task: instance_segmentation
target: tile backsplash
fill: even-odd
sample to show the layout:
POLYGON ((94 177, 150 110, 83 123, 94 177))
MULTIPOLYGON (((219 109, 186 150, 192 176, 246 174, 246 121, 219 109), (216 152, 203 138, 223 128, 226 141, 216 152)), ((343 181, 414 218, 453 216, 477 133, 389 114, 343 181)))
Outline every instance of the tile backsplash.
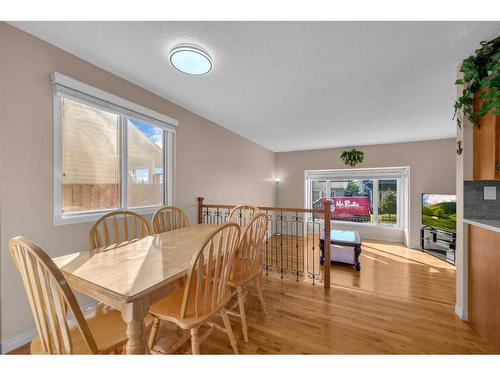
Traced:
POLYGON ((483 180, 479 181, 464 181, 464 217, 467 219, 481 219, 500 220, 500 180, 483 180), (497 191, 495 200, 484 200, 484 187, 494 187, 497 191))

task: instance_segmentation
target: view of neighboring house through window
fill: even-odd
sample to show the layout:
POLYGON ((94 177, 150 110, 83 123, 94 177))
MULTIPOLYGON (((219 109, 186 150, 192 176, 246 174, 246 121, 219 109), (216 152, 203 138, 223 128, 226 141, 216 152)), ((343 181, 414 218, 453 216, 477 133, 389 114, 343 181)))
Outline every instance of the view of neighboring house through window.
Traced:
POLYGON ((161 177, 163 174, 163 161, 164 137, 162 129, 128 117, 127 124, 127 140, 128 144, 127 148, 128 156, 128 191, 127 195, 128 203, 128 207, 139 207, 161 205, 163 200, 163 180, 161 177))
MULTIPOLYGON (((375 225, 382 225, 399 226, 401 222, 401 196, 400 181, 402 177, 389 178, 379 175, 375 169, 372 177, 367 173, 363 173, 363 178, 348 178, 340 173, 332 173, 328 177, 328 171, 316 172, 310 170, 307 179, 308 192, 307 197, 309 207, 318 209, 323 206, 323 202, 327 199, 331 200, 332 209, 331 216, 333 220, 337 221, 361 223, 375 225)), ((354 177, 356 172, 351 172, 354 177)))
POLYGON ((63 97, 61 111, 61 127, 62 135, 61 139, 62 185, 62 208, 64 213, 85 212, 99 210, 114 209, 120 207, 120 192, 119 188, 120 174, 120 156, 119 127, 120 119, 118 115, 63 97))
POLYGON ((312 197, 313 205, 318 206, 318 208, 321 204, 320 200, 323 198, 327 197, 327 188, 326 181, 324 180, 321 180, 317 181, 311 181, 312 187, 312 197))

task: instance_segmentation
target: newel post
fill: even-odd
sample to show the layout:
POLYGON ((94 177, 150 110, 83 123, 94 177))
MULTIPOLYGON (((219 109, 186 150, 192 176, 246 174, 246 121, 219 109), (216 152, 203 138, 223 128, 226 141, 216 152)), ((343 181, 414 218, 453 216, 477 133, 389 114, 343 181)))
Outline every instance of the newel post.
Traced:
POLYGON ((199 197, 197 198, 198 204, 198 224, 202 224, 203 222, 203 205, 204 199, 203 197, 199 197))
POLYGON ((323 265, 324 279, 324 289, 330 288, 330 245, 331 223, 331 199, 323 199, 324 221, 324 234, 323 253, 324 261, 323 265))

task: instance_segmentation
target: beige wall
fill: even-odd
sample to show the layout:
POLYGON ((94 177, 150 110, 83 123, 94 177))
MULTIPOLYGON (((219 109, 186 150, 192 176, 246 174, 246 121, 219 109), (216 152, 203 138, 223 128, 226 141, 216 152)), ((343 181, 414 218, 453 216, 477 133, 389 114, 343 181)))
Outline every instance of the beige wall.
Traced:
MULTIPOLYGON (((462 320, 468 320, 468 228, 468 224, 463 223, 464 215, 464 180, 473 180, 473 125, 464 117, 461 128, 457 126, 456 142, 462 142, 462 146, 463 150, 461 155, 456 154, 456 182, 457 204, 457 222, 456 255, 456 299, 455 312, 462 320)), ((457 85, 457 98, 462 92, 462 87, 457 85)), ((457 78, 463 78, 463 74, 459 72, 459 68, 457 68, 457 78)))
MULTIPOLYGON (((204 196, 209 203, 233 203, 245 201, 265 205, 274 204, 274 188, 271 179, 274 174, 275 157, 273 153, 213 123, 116 76, 4 23, 0 23, 0 166, 1 301, 2 343, 32 329, 34 325, 20 280, 9 257, 6 242, 8 238, 20 234, 36 240, 52 257, 87 248, 87 236, 91 223, 59 226, 53 226, 52 93, 49 75, 56 71, 179 120, 178 131, 176 135, 175 186, 175 204, 188 212, 191 220, 195 220, 195 202, 197 196, 204 196)), ((89 302, 82 298, 82 303, 89 302)))
MULTIPOLYGON (((422 192, 429 192, 449 194, 455 194, 455 175, 456 171, 455 158, 455 139, 440 140, 369 146, 356 147, 365 152, 365 160, 359 168, 390 167, 410 167, 410 182, 409 245, 413 247, 419 247, 419 231, 421 224, 421 218, 420 201, 422 192)), ((282 178, 279 187, 279 205, 287 207, 303 207, 305 202, 304 195, 304 171, 319 169, 342 169, 346 168, 339 156, 344 148, 331 149, 276 153, 276 174, 282 178)), ((375 231, 365 233, 373 238, 378 237, 375 231)))

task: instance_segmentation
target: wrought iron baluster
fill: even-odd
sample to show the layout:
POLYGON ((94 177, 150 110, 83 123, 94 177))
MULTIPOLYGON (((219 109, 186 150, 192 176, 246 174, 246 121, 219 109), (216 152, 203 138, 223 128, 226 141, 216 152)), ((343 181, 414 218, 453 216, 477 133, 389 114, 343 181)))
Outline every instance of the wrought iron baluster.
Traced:
POLYGON ((281 210, 279 219, 280 221, 280 235, 279 233, 280 239, 280 268, 281 278, 283 278, 283 255, 283 243, 282 239, 283 227, 283 213, 281 210))
POLYGON ((299 221, 298 218, 298 212, 295 212, 295 252, 296 258, 296 272, 295 270, 296 279, 297 283, 299 280, 299 267, 298 240, 299 239, 298 226, 299 221))
POLYGON ((285 262, 284 273, 287 274, 289 269, 293 270, 291 264, 292 259, 293 259, 290 253, 291 249, 290 240, 291 240, 290 235, 290 227, 291 223, 288 220, 288 216, 284 216, 283 218, 285 227, 284 230, 284 234, 281 236, 285 235, 285 249, 286 253, 285 262))
POLYGON ((274 215, 273 221, 274 225, 274 231, 275 233, 273 237, 274 247, 273 261, 276 269, 276 272, 281 272, 279 261, 279 244, 278 240, 279 236, 278 229, 279 224, 277 215, 274 215))
POLYGON ((315 235, 314 226, 314 219, 313 217, 312 230, 313 228, 312 247, 312 277, 313 285, 315 285, 315 240, 314 233, 315 235))
POLYGON ((212 224, 212 219, 210 210, 207 206, 205 209, 205 212, 203 216, 204 218, 204 222, 208 224, 212 224))
MULTIPOLYGON (((304 217, 302 216, 300 217, 299 218, 299 237, 302 245, 301 250, 302 254, 302 258, 304 255, 304 248, 303 250, 304 245, 304 217)), ((300 269, 298 268, 299 277, 304 277, 304 261, 302 261, 300 265, 300 269)), ((306 223, 305 223, 306 226, 308 224, 306 223)))
POLYGON ((309 224, 310 219, 308 216, 306 223, 305 227, 306 227, 305 239, 306 241, 306 270, 308 277, 309 278, 310 278, 310 274, 309 269, 310 269, 309 262, 309 224))
MULTIPOLYGON (((269 232, 270 234, 269 222, 270 220, 269 211, 266 210, 266 215, 268 219, 268 225, 266 234, 265 247, 265 268, 266 276, 270 275, 269 274, 269 232)), ((272 221, 271 223, 271 228, 272 226, 272 221)))
MULTIPOLYGON (((320 220, 316 218, 315 220, 314 218, 314 222, 316 225, 317 230, 316 237, 316 241, 318 241, 318 245, 319 245, 319 241, 321 229, 321 225, 320 220)), ((318 262, 317 266, 318 266, 318 271, 317 275, 313 270, 314 279, 319 281, 320 279, 320 275, 321 269, 318 262)), ((314 246, 313 250, 316 249, 317 256, 317 258, 319 262, 319 258, 320 254, 319 250, 316 246, 316 242, 314 240, 313 245, 314 246)), ((316 263, 316 257, 314 257, 313 260, 315 260, 315 265, 316 263)))

